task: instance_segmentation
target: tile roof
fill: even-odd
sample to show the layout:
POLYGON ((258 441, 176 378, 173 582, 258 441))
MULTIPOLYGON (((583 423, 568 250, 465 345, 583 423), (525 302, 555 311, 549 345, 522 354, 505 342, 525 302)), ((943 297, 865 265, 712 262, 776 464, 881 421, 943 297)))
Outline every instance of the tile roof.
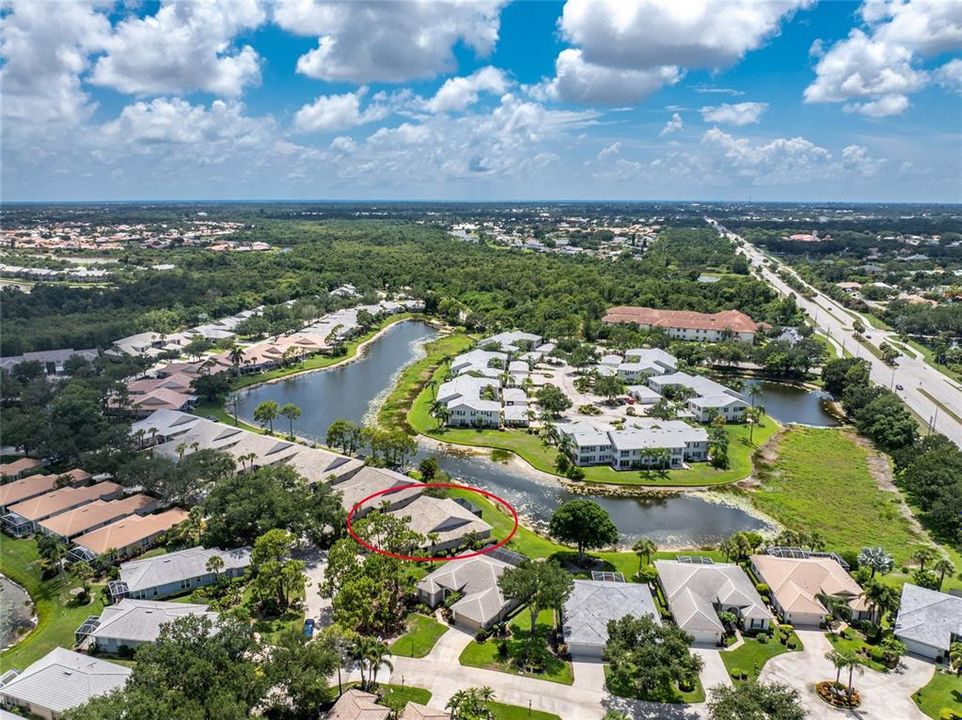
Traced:
POLYGON ((40 522, 40 527, 51 533, 68 538, 81 534, 85 531, 111 521, 125 517, 156 503, 156 499, 144 494, 136 494, 122 499, 110 501, 98 500, 69 511, 54 516, 40 522))
POLYGON ((73 539, 74 544, 85 548, 98 555, 113 549, 121 549, 140 541, 151 537, 161 532, 165 532, 187 518, 189 513, 177 507, 160 513, 143 516, 133 515, 73 539))
POLYGON ((658 327, 687 329, 722 330, 729 329, 735 332, 755 333, 759 326, 747 315, 737 310, 729 310, 711 314, 690 311, 659 309, 646 307, 619 306, 609 308, 602 320, 607 323, 633 323, 658 327))
POLYGON ((63 511, 121 491, 122 487, 118 484, 107 481, 88 486, 80 487, 67 486, 29 499, 9 507, 9 511, 15 513, 28 520, 35 521, 41 520, 63 511))
POLYGON ((6 506, 14 504, 26 499, 41 495, 55 489, 57 477, 56 475, 35 475, 0 485, 0 506, 6 506))
POLYGON ((848 604, 855 610, 867 610, 861 588, 835 560, 827 557, 795 558, 785 558, 768 555, 752 555, 750 559, 782 609, 791 613, 826 614, 827 610, 817 596, 821 594, 848 599, 848 604))
POLYGON ((391 710, 384 706, 377 704, 375 695, 358 690, 354 688, 350 688, 340 697, 328 715, 328 720, 388 720, 391 710))
POLYGON ((80 706, 95 696, 106 694, 124 685, 131 672, 129 668, 58 647, 29 666, 15 678, 0 688, 0 695, 48 709, 58 713, 80 706))

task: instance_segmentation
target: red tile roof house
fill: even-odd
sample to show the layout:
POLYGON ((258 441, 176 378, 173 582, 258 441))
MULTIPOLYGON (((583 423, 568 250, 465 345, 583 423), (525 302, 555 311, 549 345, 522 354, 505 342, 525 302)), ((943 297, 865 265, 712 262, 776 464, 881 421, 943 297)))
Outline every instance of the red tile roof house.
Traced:
POLYGON ((188 513, 179 507, 155 514, 142 516, 132 515, 73 539, 74 548, 69 553, 68 558, 90 561, 111 551, 115 552, 118 560, 138 555, 151 547, 165 533, 188 518, 188 513))
POLYGON ((730 310, 709 314, 691 311, 669 310, 641 307, 620 306, 609 308, 603 319, 604 324, 637 324, 641 329, 662 328, 673 338, 692 341, 715 342, 726 338, 730 332, 732 339, 749 344, 753 343, 760 326, 747 315, 737 310, 730 310))
POLYGON ((34 497, 11 506, 8 513, 2 517, 3 529, 15 536, 20 537, 37 531, 40 522, 46 519, 97 500, 111 499, 120 495, 123 489, 120 485, 107 481, 84 487, 65 487, 34 497))
POLYGON ((20 478, 29 471, 37 469, 43 465, 43 461, 34 458, 22 457, 14 461, 0 464, 0 477, 16 480, 20 478))

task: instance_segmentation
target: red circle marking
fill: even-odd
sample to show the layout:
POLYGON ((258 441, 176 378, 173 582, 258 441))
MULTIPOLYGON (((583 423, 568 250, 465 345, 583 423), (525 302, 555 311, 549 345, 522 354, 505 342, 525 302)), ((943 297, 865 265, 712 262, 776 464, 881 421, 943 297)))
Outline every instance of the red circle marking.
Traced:
POLYGON ((362 499, 353 506, 347 516, 346 521, 348 534, 359 544, 369 551, 400 560, 423 562, 444 562, 452 560, 464 559, 488 554, 501 547, 505 546, 517 532, 519 525, 518 513, 512 505, 497 495, 488 491, 464 485, 452 483, 420 483, 412 481, 412 484, 401 485, 385 489, 374 493, 362 499), (445 556, 413 556, 387 551, 373 545, 359 536, 353 528, 353 518, 360 507, 374 498, 412 488, 451 488, 465 490, 479 494, 492 499, 508 509, 513 519, 513 526, 509 534, 496 544, 487 547, 480 550, 451 557, 445 556))

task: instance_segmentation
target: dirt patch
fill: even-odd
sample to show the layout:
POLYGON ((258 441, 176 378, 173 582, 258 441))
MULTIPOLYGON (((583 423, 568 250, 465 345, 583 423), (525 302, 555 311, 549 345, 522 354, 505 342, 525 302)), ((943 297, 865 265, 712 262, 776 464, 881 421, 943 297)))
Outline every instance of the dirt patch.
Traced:
POLYGON ((769 472, 776 462, 778 457, 778 449, 782 439, 791 428, 787 427, 782 427, 754 452, 752 460, 752 471, 749 476, 738 482, 734 486, 740 489, 749 489, 757 487, 763 483, 765 475, 769 472))
POLYGON ((899 491, 894 482, 894 475, 891 463, 888 457, 880 451, 867 439, 851 431, 843 431, 845 437, 865 450, 869 472, 880 488, 894 493, 899 491))

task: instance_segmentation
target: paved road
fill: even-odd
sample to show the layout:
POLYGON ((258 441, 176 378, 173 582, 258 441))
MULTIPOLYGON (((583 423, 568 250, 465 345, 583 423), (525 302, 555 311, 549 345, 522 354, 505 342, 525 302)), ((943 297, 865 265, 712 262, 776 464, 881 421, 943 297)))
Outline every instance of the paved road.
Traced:
POLYGON ((332 610, 331 600, 320 596, 318 590, 323 580, 327 565, 326 553, 313 547, 298 554, 296 558, 305 561, 305 573, 309 582, 305 591, 305 618, 315 618, 318 627, 323 627, 331 624, 332 620, 331 616, 332 610))
POLYGON ((816 631, 796 631, 804 646, 804 651, 782 654, 768 661, 760 675, 762 682, 780 682, 797 690, 810 720, 841 720, 845 718, 862 720, 925 720, 926 716, 919 710, 911 698, 911 694, 928 683, 934 671, 933 664, 911 657, 904 657, 900 668, 883 674, 865 667, 863 675, 855 674, 854 684, 861 694, 862 704, 857 710, 847 711, 830 707, 817 696, 814 689, 815 681, 835 679, 836 673, 834 666, 824 656, 832 648, 824 634, 816 631))
MULTIPOLYGON (((795 294, 797 304, 805 311, 816 326, 831 339, 836 348, 846 350, 870 363, 872 381, 894 390, 898 384, 904 389, 896 391, 900 398, 927 423, 962 447, 962 422, 954 418, 929 398, 933 397, 962 419, 962 387, 926 363, 916 354, 899 358, 897 366, 891 367, 876 357, 858 342, 852 327, 855 319, 848 311, 824 294, 810 287, 815 296, 810 300, 800 296, 764 263, 772 262, 775 268, 794 273, 787 265, 768 255, 738 236, 708 219, 720 232, 743 244, 741 250, 756 270, 782 295, 795 294)), ((893 333, 872 328, 867 321, 862 320, 868 329, 865 340, 877 348, 884 342, 899 342, 893 333)))

